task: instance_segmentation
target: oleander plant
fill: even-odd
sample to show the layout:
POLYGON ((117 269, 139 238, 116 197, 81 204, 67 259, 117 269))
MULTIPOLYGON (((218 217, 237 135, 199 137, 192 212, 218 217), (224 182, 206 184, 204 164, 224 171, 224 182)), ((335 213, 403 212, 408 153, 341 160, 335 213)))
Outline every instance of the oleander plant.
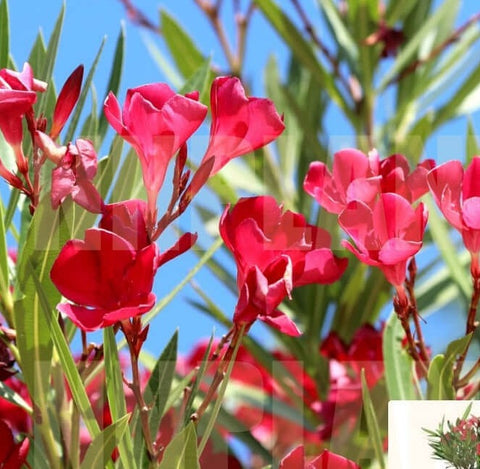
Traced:
MULTIPOLYGON (((211 28, 225 57, 215 61, 161 4, 159 24, 130 1, 122 0, 130 21, 150 34, 169 51, 179 86, 161 82, 144 83, 119 94, 126 39, 122 28, 112 60, 108 88, 102 101, 97 103, 94 81, 101 50, 89 69, 79 64, 56 91, 55 68, 66 4, 61 10, 47 44, 40 32, 28 57, 14 58, 9 49, 9 12, 7 0, 0 0, 0 10, 0 230, 0 468, 180 468, 385 469, 388 448, 387 405, 389 400, 471 400, 480 398, 478 308, 480 297, 480 150, 474 129, 480 101, 480 13, 458 23, 459 0, 429 1, 321 0, 313 17, 305 0, 190 1, 211 28), (285 74, 273 58, 264 66, 264 93, 252 93, 248 78, 249 36, 257 17, 287 49, 289 63, 285 74), (166 339, 161 315, 175 296, 184 295, 182 314, 190 318, 192 330, 199 315, 206 315, 219 325, 209 338, 199 337, 188 352, 178 350, 182 328, 166 339), (454 118, 462 122, 464 145, 443 162, 426 148, 454 118), (177 263, 188 252, 195 254, 189 271, 170 292, 165 290, 167 263, 177 263), (196 280, 200 270, 214 276, 233 300, 232 311, 224 311, 221 291, 196 280), (349 144, 330 142, 330 120, 338 119, 349 144), (160 338, 168 344, 157 357, 148 352, 149 340, 160 338), (181 222, 193 213, 202 223, 197 233, 181 222), (438 334, 448 312, 451 334, 438 334), (195 137, 205 128, 209 131, 205 142, 195 137)), ((460 468, 478 467, 478 418, 465 416, 454 424, 430 433, 435 454, 460 468), (456 462, 444 456, 458 448, 477 462, 456 462)))
POLYGON ((455 423, 448 421, 445 429, 445 417, 443 417, 438 427, 435 431, 424 429, 429 437, 429 444, 432 449, 434 459, 443 460, 451 467, 457 469, 475 469, 480 467, 480 419, 474 415, 470 415, 472 405, 470 404, 462 417, 456 419, 455 423))

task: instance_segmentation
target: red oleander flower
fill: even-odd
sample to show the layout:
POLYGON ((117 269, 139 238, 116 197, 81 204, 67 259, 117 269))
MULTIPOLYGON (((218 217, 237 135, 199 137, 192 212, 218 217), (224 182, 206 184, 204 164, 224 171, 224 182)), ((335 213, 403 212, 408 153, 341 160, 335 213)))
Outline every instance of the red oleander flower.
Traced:
POLYGON ((237 266, 237 283, 240 294, 233 318, 235 325, 245 324, 248 328, 257 318, 283 332, 292 335, 300 335, 295 323, 277 308, 282 300, 291 294, 293 288, 311 283, 331 283, 339 279, 346 267, 348 260, 335 257, 330 248, 330 236, 326 231, 306 223, 303 215, 288 211, 282 213, 282 209, 272 197, 263 196, 242 199, 231 209, 227 206, 220 220, 220 233, 226 245, 234 255, 237 266))
POLYGON ((24 438, 21 442, 17 443, 14 440, 12 432, 7 423, 0 419, 0 441, 2 442, 0 446, 0 466, 3 469, 16 469, 22 467, 27 458, 29 449, 30 442, 28 438, 24 438))
POLYGON ((324 449, 320 455, 308 461, 305 457, 305 450, 303 445, 302 445, 295 448, 282 459, 280 463, 279 469, 360 469, 360 467, 352 461, 345 458, 344 457, 324 449))
POLYGON ((374 203, 378 194, 392 192, 400 195, 412 203, 429 191, 426 180, 427 173, 434 165, 434 161, 429 159, 421 163, 411 173, 409 164, 404 155, 395 154, 381 160, 375 150, 366 155, 355 149, 346 149, 335 153, 333 161, 333 169, 331 173, 323 162, 312 162, 304 182, 304 189, 309 194, 327 211, 338 214, 352 201, 361 201, 370 206, 374 203))
POLYGON ((480 272, 478 265, 478 254, 480 250, 480 187, 478 183, 480 176, 480 157, 474 157, 465 172, 460 161, 449 161, 431 170, 428 174, 427 179, 430 190, 439 208, 448 222, 461 233, 466 248, 472 255, 472 274, 479 276, 480 272))
POLYGON ((74 304, 62 303, 57 306, 58 310, 65 314, 79 327, 85 331, 92 331, 147 312, 154 306, 155 295, 151 292, 155 273, 157 269, 157 248, 155 244, 149 244, 142 249, 136 250, 129 241, 115 233, 102 229, 93 228, 85 231, 85 240, 71 240, 66 243, 53 265, 51 272, 51 279, 62 295, 74 304))
POLYGON ((339 224, 354 241, 355 245, 343 240, 342 245, 352 252, 361 262, 380 268, 389 282, 396 287, 404 284, 407 261, 420 250, 428 214, 421 202, 415 210, 405 198, 393 193, 383 193, 372 207, 361 201, 353 201, 349 203, 339 216, 339 224))
POLYGON ((92 213, 101 213, 103 205, 103 201, 98 191, 92 182, 97 172, 97 154, 92 142, 86 139, 77 139, 76 144, 70 143, 66 146, 57 146, 50 137, 43 133, 36 131, 36 142, 42 149, 47 157, 53 161, 58 166, 52 171, 51 190, 51 203, 53 209, 57 209, 66 198, 70 195, 76 203, 92 213))
POLYGON ((211 105, 212 119, 209 144, 203 160, 203 162, 214 156, 215 160, 211 173, 212 176, 219 171, 227 162, 236 157, 253 151, 269 143, 278 137, 285 128, 282 117, 278 114, 272 101, 264 98, 247 97, 240 80, 235 77, 219 77, 214 80, 211 89, 211 105))
POLYGON ((117 133, 133 146, 137 153, 141 164, 143 177, 148 199, 148 208, 153 220, 156 210, 156 200, 163 183, 169 162, 185 142, 202 123, 207 113, 207 108, 197 101, 199 93, 192 93, 186 96, 178 95, 165 84, 158 83, 145 85, 128 90, 123 109, 121 109, 117 99, 111 92, 104 103, 104 112, 107 119, 117 133))

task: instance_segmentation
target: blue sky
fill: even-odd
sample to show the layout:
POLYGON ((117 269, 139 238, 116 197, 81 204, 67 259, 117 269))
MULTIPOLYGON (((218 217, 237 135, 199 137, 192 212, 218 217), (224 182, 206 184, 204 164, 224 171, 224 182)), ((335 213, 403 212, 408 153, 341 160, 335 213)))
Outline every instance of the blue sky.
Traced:
MULTIPOLYGON (((57 89, 78 64, 83 63, 88 68, 93 60, 103 37, 107 36, 107 43, 94 81, 100 100, 104 93, 116 40, 125 12, 118 0, 66 0, 66 16, 58 58, 54 73, 57 89)), ((48 39, 62 2, 58 0, 39 2, 28 0, 10 0, 11 50, 18 67, 27 58, 37 32, 40 27, 48 39)), ((209 335, 214 323, 195 311, 184 301, 185 297, 193 298, 192 288, 187 287, 179 298, 163 311, 151 327, 148 348, 152 353, 157 354, 170 337, 176 327, 180 327, 180 349, 186 352, 195 339, 209 335)), ((152 40, 165 52, 157 38, 142 31, 126 21, 127 45, 126 59, 119 98, 122 102, 127 88, 150 82, 165 81, 165 77, 154 63, 145 46, 145 38, 152 40)), ((191 0, 173 0, 162 2, 139 0, 136 4, 154 18, 158 17, 152 6, 160 3, 181 22, 198 42, 201 50, 206 54, 212 54, 213 61, 223 66, 223 58, 209 26, 191 0)), ((286 49, 259 15, 255 15, 247 50, 246 78, 253 86, 255 94, 262 95, 262 68, 272 51, 283 64, 286 59, 286 49)), ((428 156, 442 161, 463 155, 463 138, 466 123, 460 122, 442 129, 440 135, 430 143, 428 156)), ((158 298, 162 297, 181 280, 195 262, 195 255, 188 254, 166 266, 157 274, 156 291, 158 298)), ((226 293, 226 289, 205 272, 196 279, 200 285, 207 285, 218 294, 218 301, 226 311, 233 311, 235 299, 226 293)), ((335 117, 330 124, 332 135, 346 135, 342 121, 335 117)), ((472 14, 476 2, 465 0, 461 15, 461 22, 472 14)), ((315 13, 315 1, 303 0, 310 11, 315 13)), ((209 242, 206 237, 199 240, 204 246, 209 242)), ((199 229, 192 218, 192 230, 199 229)))

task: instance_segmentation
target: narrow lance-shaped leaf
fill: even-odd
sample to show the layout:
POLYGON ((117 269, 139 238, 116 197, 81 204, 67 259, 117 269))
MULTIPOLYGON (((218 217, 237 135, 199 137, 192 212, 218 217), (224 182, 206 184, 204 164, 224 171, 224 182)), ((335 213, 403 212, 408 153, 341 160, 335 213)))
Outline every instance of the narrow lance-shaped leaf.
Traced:
POLYGON ((106 467, 111 458, 112 453, 128 427, 128 421, 129 415, 126 415, 120 419, 114 422, 103 430, 92 442, 89 446, 79 469, 102 469, 106 467))
MULTIPOLYGON (((63 3, 46 49, 45 59, 41 64, 43 65, 40 73, 40 69, 35 73, 39 74, 39 78, 47 82, 51 82, 52 73, 56 59, 65 13, 65 6, 63 3)), ((49 94, 48 90, 46 93, 42 93, 37 104, 37 114, 44 113, 46 110, 49 94)))
POLYGON ((8 67, 10 46, 9 43, 9 19, 8 4, 7 0, 2 0, 0 3, 0 69, 8 67))
POLYGON ((427 377, 428 383, 428 388, 427 393, 428 399, 435 400, 444 400, 455 399, 455 391, 453 386, 454 366, 457 357, 464 353, 472 337, 472 333, 453 341, 448 346, 445 355, 441 354, 436 356, 431 362, 427 377))
POLYGON ((362 369, 361 374, 362 387, 363 407, 365 413, 368 431, 370 439, 374 448, 377 460, 381 469, 385 469, 385 465, 381 435, 375 411, 368 388, 365 375, 365 369, 362 369))
POLYGON ((95 71, 97 66, 105 44, 105 38, 101 44, 97 53, 87 76, 85 80, 82 91, 79 98, 74 112, 71 118, 70 124, 65 137, 65 141, 69 142, 73 139, 75 131, 76 131, 82 110, 86 100, 93 78, 95 71))
MULTIPOLYGON (((105 99, 110 91, 117 96, 119 88, 123 69, 125 51, 125 26, 122 21, 120 32, 116 44, 109 80, 104 98, 105 99)), ((108 128, 108 123, 103 112, 103 106, 97 119, 99 123, 98 128, 98 137, 100 142, 102 142, 108 128)))
POLYGON ((197 438, 194 424, 192 422, 184 428, 181 432, 177 434, 167 447, 166 449, 161 463, 158 469, 200 469, 197 450, 197 438))
POLYGON ((195 43, 187 33, 173 17, 164 10, 161 10, 160 15, 163 36, 177 67, 185 78, 191 77, 201 66, 204 61, 203 55, 198 49, 195 43))
MULTIPOLYGON (((104 328, 104 350, 105 372, 105 383, 110 412, 113 421, 118 421, 127 415, 122 373, 122 368, 119 360, 116 342, 112 328, 104 328)), ((130 432, 125 432, 122 437, 118 440, 118 447, 120 460, 124 468, 129 469, 137 469, 136 460, 133 455, 133 442, 130 432)))
POLYGON ((400 322, 395 312, 392 312, 384 330, 383 343, 383 354, 385 366, 385 373, 389 399, 392 400, 414 400, 416 396, 412 373, 413 371, 413 363, 406 351, 402 346, 402 340, 404 332, 400 322))

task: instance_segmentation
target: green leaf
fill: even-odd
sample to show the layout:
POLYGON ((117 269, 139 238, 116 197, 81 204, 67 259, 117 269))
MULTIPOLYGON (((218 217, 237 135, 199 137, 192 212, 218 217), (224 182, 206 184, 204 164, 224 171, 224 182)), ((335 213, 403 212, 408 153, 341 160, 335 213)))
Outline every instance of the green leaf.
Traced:
POLYGON ((116 134, 109 149, 108 157, 102 158, 98 163, 98 170, 94 183, 103 199, 104 200, 106 199, 116 173, 121 161, 124 142, 123 138, 116 134))
POLYGON ((144 35, 143 40, 148 51, 152 58, 168 81, 173 85, 173 88, 178 89, 181 87, 184 81, 171 64, 165 57, 163 53, 157 46, 153 41, 153 40, 144 35))
MULTIPOLYGON (((48 44, 44 60, 38 65, 41 65, 41 70, 37 71, 39 78, 47 82, 51 82, 51 79, 56 58, 65 14, 65 4, 63 3, 48 44)), ((49 86, 48 92, 41 94, 36 107, 38 114, 44 113, 49 116, 46 112, 48 100, 52 96, 50 93, 54 92, 53 87, 49 86)))
POLYGON ((40 203, 30 223, 26 237, 26 241, 20 253, 15 289, 16 299, 14 311, 17 334, 17 344, 21 358, 21 367, 29 390, 34 396, 38 392, 41 400, 50 389, 49 376, 50 364, 52 353, 52 341, 45 316, 41 310, 39 294, 33 274, 37 277, 48 299, 50 314, 60 299, 60 294, 50 280, 50 269, 64 243, 70 238, 71 214, 71 204, 65 204, 56 211, 52 211, 49 198, 45 197, 40 203))
MULTIPOLYGON (((176 331, 162 353, 151 372, 150 377, 144 392, 144 399, 146 404, 150 410, 149 417, 149 422, 150 430, 152 435, 157 435, 160 425, 161 419, 164 414, 175 372, 178 338, 178 331, 176 331)), ((146 454, 145 443, 143 438, 141 425, 137 411, 132 420, 132 427, 136 428, 135 433, 135 459, 138 463, 138 467, 142 467, 144 458, 146 458, 146 454)))
POLYGON ((456 360, 459 355, 463 354, 471 340, 472 333, 453 341, 448 346, 445 355, 441 354, 435 356, 430 365, 427 378, 428 383, 427 396, 428 400, 451 400, 455 399, 455 391, 453 385, 454 367, 456 360))
POLYGON ((212 333, 208 344, 202 358, 201 364, 196 374, 195 379, 191 388, 187 402, 185 406, 184 414, 185 418, 184 424, 187 425, 190 419, 192 412, 195 398, 196 398, 202 381, 208 366, 210 365, 210 354, 213 341, 214 337, 212 333))
POLYGON ((465 152, 466 158, 466 165, 468 166, 471 162, 474 156, 480 156, 480 148, 472 121, 469 118, 467 127, 466 146, 465 152))
MULTIPOLYGON (((113 421, 118 421, 128 415, 127 411, 123 384, 122 369, 119 359, 115 337, 112 328, 104 328, 104 350, 105 372, 105 379, 106 389, 109 406, 113 421)), ((121 462, 124 468, 133 469, 137 468, 136 459, 133 455, 133 450, 134 446, 130 432, 126 432, 118 443, 118 448, 121 462)))
MULTIPOLYGON (((8 258, 8 252, 7 247, 6 232, 4 224, 4 215, 3 204, 0 203, 0 296, 4 303, 7 299, 12 297, 9 290, 9 281, 8 258)), ((7 319, 12 320, 12 317, 7 319)), ((5 311, 2 312, 5 314, 5 311)))
POLYGON ((120 170, 113 187, 109 202, 110 203, 136 198, 140 193, 143 188, 142 179, 142 173, 140 163, 135 151, 132 148, 127 154, 123 162, 122 162, 120 170))
POLYGON ((58 323, 57 317, 52 314, 52 310, 46 293, 40 282, 40 280, 33 270, 32 275, 38 293, 42 311, 47 323, 47 326, 50 331, 51 337, 57 351, 60 362, 71 391, 73 399, 77 406, 84 420, 86 427, 93 439, 101 432, 90 404, 86 391, 79 374, 68 345, 58 323))
POLYGON ((242 341, 245 326, 243 324, 236 341, 235 346, 222 381, 218 391, 218 395, 216 396, 212 410, 208 420, 198 448, 199 454, 201 455, 206 446, 206 445, 211 434, 221 408, 228 383, 230 378, 238 351, 239 348, 242 341))
POLYGON ((396 23, 404 19, 416 5, 418 2, 418 0, 403 0, 402 2, 392 1, 388 2, 387 9, 385 15, 387 21, 390 26, 395 26, 396 23))
POLYGON ((96 138, 98 133, 97 110, 97 96, 95 88, 93 84, 90 86, 91 92, 91 111, 89 115, 85 121, 81 129, 80 134, 83 138, 87 138, 91 140, 96 147, 96 138))
POLYGON ((351 67, 355 67, 358 62, 359 52, 356 44, 350 32, 340 16, 338 6, 334 4, 332 0, 317 0, 317 3, 323 11, 325 18, 334 36, 337 44, 342 52, 344 52, 348 60, 351 67))
POLYGON ((124 434, 128 426, 129 413, 119 420, 114 422, 103 430, 99 435, 97 435, 88 448, 80 468, 83 469, 104 469, 110 460, 113 451, 124 434))
POLYGON ((33 411, 30 405, 17 393, 7 386, 4 382, 0 381, 0 398, 5 400, 21 408, 29 414, 31 415, 33 411))
POLYGON ((356 118, 355 114, 349 107, 345 98, 340 92, 336 86, 336 81, 331 73, 325 70, 313 52, 311 47, 288 17, 278 6, 273 0, 254 0, 254 2, 264 15, 302 65, 309 69, 319 85, 323 87, 330 97, 340 108, 345 114, 351 122, 355 122, 356 118))
POLYGON ((174 61, 178 69, 185 78, 189 78, 201 67, 204 62, 204 57, 197 47, 195 43, 187 33, 175 19, 164 10, 160 10, 160 21, 161 21, 163 37, 174 61))
POLYGON ((41 29, 37 35, 29 56, 28 61, 32 68, 34 73, 34 76, 38 76, 41 72, 42 67, 46 60, 46 48, 44 40, 41 29))
POLYGON ((388 71, 383 77, 378 89, 379 93, 383 91, 390 82, 397 75, 408 65, 417 58, 420 49, 430 35, 435 32, 438 25, 447 17, 452 15, 452 11, 456 9, 458 2, 457 0, 445 0, 435 12, 431 15, 428 18, 408 42, 401 50, 397 56, 393 64, 388 71))
POLYGON ((199 101, 208 104, 209 98, 209 85, 212 81, 214 77, 214 73, 211 69, 211 57, 205 59, 203 64, 198 68, 182 86, 178 93, 181 94, 185 94, 195 90, 199 91, 199 101))
POLYGON ((382 440, 375 411, 368 388, 365 376, 365 369, 362 369, 361 374, 362 387, 363 405, 363 411, 364 409, 367 425, 368 433, 376 455, 376 457, 381 469, 385 469, 385 465, 382 440))
POLYGON ((7 68, 9 64, 9 54, 10 50, 9 39, 9 19, 8 4, 7 0, 3 0, 0 4, 0 68, 7 68))
POLYGON ((98 51, 83 85, 81 94, 80 95, 74 111, 71 117, 69 126, 65 137, 65 141, 68 142, 72 141, 79 122, 80 118, 90 87, 92 83, 93 77, 101 55, 105 44, 105 39, 103 39, 98 51))
POLYGON ((197 451, 197 438, 194 424, 190 422, 181 432, 176 435, 166 448, 159 469, 200 469, 197 451))
POLYGON ((388 320, 384 331, 383 340, 383 354, 385 365, 385 374, 389 400, 412 400, 416 399, 416 394, 412 374, 414 363, 410 357, 402 346, 402 339, 404 336, 404 332, 400 322, 395 312, 392 312, 388 320))
MULTIPOLYGON (((125 26, 122 21, 120 32, 116 44, 109 80, 104 98, 104 101, 111 91, 114 95, 117 95, 119 89, 123 68, 125 52, 125 26)), ((100 142, 103 141, 108 128, 108 123, 103 111, 103 104, 98 117, 99 126, 98 124, 98 134, 100 142)))

